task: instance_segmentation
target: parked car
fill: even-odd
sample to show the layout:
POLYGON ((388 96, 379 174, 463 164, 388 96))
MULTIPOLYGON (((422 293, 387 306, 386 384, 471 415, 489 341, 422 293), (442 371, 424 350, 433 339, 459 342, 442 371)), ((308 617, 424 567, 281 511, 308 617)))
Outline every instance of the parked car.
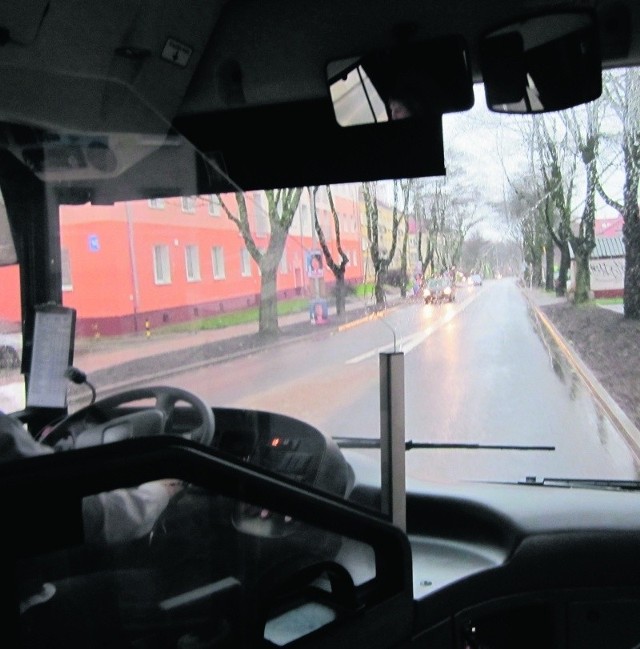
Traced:
POLYGON ((469 278, 467 283, 471 286, 482 286, 483 282, 482 276, 478 274, 472 274, 469 278))
POLYGON ((438 303, 445 301, 452 302, 455 300, 455 283, 449 281, 448 278, 440 277, 438 278, 433 278, 428 281, 423 291, 423 296, 425 304, 438 303))

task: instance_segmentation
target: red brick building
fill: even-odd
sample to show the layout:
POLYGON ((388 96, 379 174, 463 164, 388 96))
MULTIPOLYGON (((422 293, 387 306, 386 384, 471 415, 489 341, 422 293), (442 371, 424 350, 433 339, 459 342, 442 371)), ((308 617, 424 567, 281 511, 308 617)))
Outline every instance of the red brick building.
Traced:
MULTIPOLYGON (((228 217, 215 195, 119 203, 113 206, 63 206, 60 211, 63 278, 63 304, 77 309, 77 326, 79 335, 113 335, 143 330, 147 321, 154 327, 253 306, 259 304, 260 274, 257 265, 249 254, 237 227, 228 217), (120 251, 117 264, 113 265, 114 249, 120 251)), ((279 299, 312 295, 319 285, 307 277, 305 264, 308 252, 319 248, 312 224, 309 197, 305 190, 295 216, 278 270, 277 285, 279 299)), ((357 192, 346 185, 333 190, 334 203, 340 219, 342 245, 350 260, 346 273, 347 282, 359 282, 363 276, 357 192)), ((18 275, 16 267, 0 268, 1 297, 0 320, 18 322, 20 317, 18 275)), ((264 192, 246 194, 251 232, 258 248, 266 249, 269 242, 269 225, 264 192)), ((319 219, 330 247, 337 258, 333 221, 326 196, 319 193, 317 201, 319 219)), ((320 291, 326 293, 335 278, 326 268, 320 291)), ((222 200, 233 213, 237 209, 234 195, 224 195, 222 200)))

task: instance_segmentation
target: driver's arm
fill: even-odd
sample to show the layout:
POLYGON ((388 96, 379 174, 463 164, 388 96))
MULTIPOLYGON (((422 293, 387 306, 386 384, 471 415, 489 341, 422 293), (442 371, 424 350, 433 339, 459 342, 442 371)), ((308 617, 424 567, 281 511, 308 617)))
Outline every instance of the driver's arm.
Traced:
POLYGON ((83 513, 85 540, 91 542, 115 543, 133 540, 148 534, 173 495, 182 488, 178 480, 160 480, 143 484, 135 488, 115 490, 83 498, 83 513))
MULTIPOLYGON (((112 543, 133 540, 149 533, 159 516, 165 509, 171 497, 181 489, 181 483, 176 480, 159 480, 141 485, 135 488, 121 489, 90 496, 83 499, 83 515, 86 541, 112 543)), ((53 453, 53 449, 33 439, 20 422, 15 418, 0 412, 0 462, 53 453)))

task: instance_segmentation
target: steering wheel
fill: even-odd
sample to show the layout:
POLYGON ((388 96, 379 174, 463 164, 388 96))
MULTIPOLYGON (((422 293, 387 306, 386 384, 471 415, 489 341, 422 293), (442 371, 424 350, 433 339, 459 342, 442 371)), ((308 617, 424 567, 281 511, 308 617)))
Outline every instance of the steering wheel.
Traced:
POLYGON ((165 386, 152 386, 128 390, 100 400, 79 410, 57 422, 51 427, 41 432, 40 441, 52 447, 65 438, 73 448, 79 448, 104 444, 131 438, 164 434, 178 434, 209 446, 214 438, 215 424, 212 409, 196 395, 180 388, 165 386), (200 423, 196 427, 184 432, 173 430, 173 416, 176 403, 181 401, 186 402, 199 417, 200 423), (119 415, 118 408, 123 405, 144 399, 155 399, 155 405, 151 407, 134 408, 119 415))

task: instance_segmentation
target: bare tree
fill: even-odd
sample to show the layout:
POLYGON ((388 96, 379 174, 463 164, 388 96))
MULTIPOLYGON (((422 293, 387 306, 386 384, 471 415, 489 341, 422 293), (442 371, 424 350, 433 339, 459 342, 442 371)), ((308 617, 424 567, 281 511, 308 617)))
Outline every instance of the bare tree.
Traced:
POLYGON ((283 254, 286 241, 302 192, 302 188, 269 190, 264 192, 267 200, 267 212, 270 228, 269 242, 266 250, 261 251, 254 240, 251 230, 245 194, 241 192, 236 192, 237 213, 232 212, 230 208, 224 201, 222 195, 217 196, 228 218, 236 224, 242 236, 248 252, 258 265, 261 273, 261 283, 259 313, 259 334, 267 336, 275 336, 279 334, 277 306, 277 269, 283 254))
POLYGON ((605 76, 604 95, 606 103, 610 106, 622 125, 620 144, 623 156, 624 178, 622 193, 622 202, 612 199, 603 187, 600 179, 596 178, 597 190, 608 205, 614 208, 623 216, 624 222, 623 230, 625 245, 624 314, 627 318, 640 319, 640 212, 638 204, 638 191, 640 183, 640 92, 640 72, 636 69, 627 69, 622 74, 612 73, 605 76))
POLYGON ((331 188, 327 185, 326 190, 333 221, 333 225, 336 241, 336 245, 340 260, 334 260, 330 249, 327 244, 325 235, 318 218, 316 202, 316 197, 319 187, 308 188, 310 196, 312 208, 314 225, 322 251, 328 266, 333 273, 336 279, 336 309, 337 315, 341 315, 345 312, 346 300, 345 273, 349 258, 344 251, 341 244, 340 223, 333 199, 331 188))
POLYGON ((407 179, 399 181, 402 195, 402 202, 401 221, 403 225, 403 233, 401 249, 401 264, 400 268, 401 282, 400 290, 402 298, 406 297, 408 261, 407 262, 409 227, 409 216, 408 212, 411 195, 416 183, 415 179, 407 179))
POLYGON ((560 261, 556 291, 558 295, 565 295, 570 262, 571 208, 575 177, 576 163, 572 148, 568 146, 566 128, 564 133, 559 133, 561 123, 553 116, 535 116, 532 121, 532 151, 531 168, 538 171, 541 182, 541 213, 548 232, 547 250, 547 288, 553 289, 553 244, 560 251, 560 261))
POLYGON ((585 167, 586 177, 585 199, 577 233, 569 232, 569 238, 574 252, 576 263, 575 292, 574 299, 576 303, 582 303, 590 300, 590 270, 589 263, 591 254, 595 246, 595 200, 597 181, 597 163, 601 115, 600 103, 596 101, 584 106, 585 120, 579 120, 577 111, 573 109, 564 114, 564 119, 569 129, 585 167))
POLYGON ((444 268, 451 268, 459 264, 463 244, 467 235, 482 219, 475 216, 475 196, 467 194, 457 181, 457 177, 454 172, 450 178, 419 181, 414 190, 414 212, 418 236, 418 257, 425 274, 433 274, 444 268))
POLYGON ((389 266, 394 258, 397 242, 397 236, 400 218, 398 214, 397 203, 398 190, 400 181, 394 180, 393 185, 394 196, 392 220, 392 239, 390 248, 387 255, 383 255, 380 249, 379 236, 379 212, 376 182, 362 182, 362 189, 365 211, 367 237, 369 245, 369 251, 375 274, 375 286, 374 291, 377 307, 384 307, 385 301, 384 284, 389 266))
POLYGON ((434 250, 432 232, 430 228, 428 209, 429 196, 426 187, 425 179, 418 180, 414 198, 414 217, 416 225, 417 235, 417 247, 418 259, 420 263, 421 272, 426 273, 428 269, 432 267, 434 254, 434 250))
POLYGON ((504 200, 505 218, 509 228, 518 234, 522 250, 522 256, 527 269, 525 279, 534 286, 542 286, 542 261, 545 243, 548 232, 545 222, 545 211, 549 209, 551 201, 550 197, 543 194, 540 186, 531 182, 531 176, 527 173, 523 177, 510 181, 509 193, 504 200))

